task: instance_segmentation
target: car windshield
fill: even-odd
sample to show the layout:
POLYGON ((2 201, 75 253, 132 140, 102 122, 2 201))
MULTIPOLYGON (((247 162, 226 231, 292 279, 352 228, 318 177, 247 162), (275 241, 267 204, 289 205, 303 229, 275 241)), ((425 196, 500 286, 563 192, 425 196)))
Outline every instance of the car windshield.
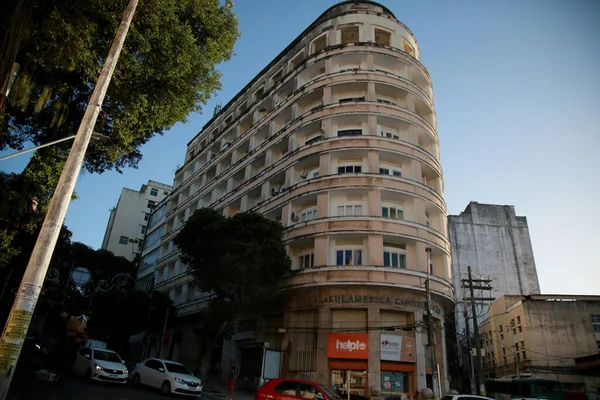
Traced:
POLYGON ((174 373, 186 374, 190 375, 190 373, 186 368, 184 365, 166 362, 165 361, 165 365, 168 371, 174 373))
POLYGON ((107 351, 99 350, 95 349, 97 350, 94 350, 94 360, 113 362, 121 362, 119 355, 113 352, 107 351))
POLYGON ((334 392, 330 389, 323 385, 319 384, 318 386, 320 390, 324 392, 327 396, 333 399, 341 399, 339 395, 334 392))

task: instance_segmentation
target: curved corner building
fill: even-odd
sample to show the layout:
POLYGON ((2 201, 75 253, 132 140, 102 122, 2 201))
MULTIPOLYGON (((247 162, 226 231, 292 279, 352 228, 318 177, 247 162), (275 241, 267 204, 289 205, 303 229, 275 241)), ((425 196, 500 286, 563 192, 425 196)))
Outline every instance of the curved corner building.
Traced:
MULTIPOLYGON (((416 38, 387 8, 370 1, 346 1, 329 8, 209 121, 189 144, 185 163, 177 172, 157 265, 157 289, 169 292, 179 308, 180 315, 193 315, 201 306, 203 295, 195 291, 171 241, 184 222, 197 208, 212 207, 229 216, 245 211, 256 211, 282 223, 286 229, 286 244, 297 274, 284 280, 261 304, 256 304, 238 321, 236 333, 222 347, 222 363, 225 374, 231 361, 239 366, 238 386, 255 386, 274 375, 311 379, 338 390, 342 396, 367 395, 370 385, 381 385, 384 395, 406 393, 412 399, 415 391, 428 385, 439 366, 442 391, 448 388, 443 326, 446 316, 454 309, 442 174, 431 79, 420 60, 416 38), (429 359, 426 308, 426 283, 429 275, 435 364, 429 359)), ((170 335, 170 346, 195 346, 190 332, 170 335)), ((195 349, 176 349, 180 361, 192 363, 195 349)))

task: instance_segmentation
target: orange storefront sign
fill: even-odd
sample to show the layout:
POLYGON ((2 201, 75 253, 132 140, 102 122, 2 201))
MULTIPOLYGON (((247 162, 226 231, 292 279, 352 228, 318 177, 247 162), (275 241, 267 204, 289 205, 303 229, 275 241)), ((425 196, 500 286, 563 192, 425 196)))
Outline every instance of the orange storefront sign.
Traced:
POLYGON ((328 337, 328 358, 341 359, 368 359, 369 352, 368 351, 368 342, 369 334, 356 334, 334 333, 330 333, 328 337))

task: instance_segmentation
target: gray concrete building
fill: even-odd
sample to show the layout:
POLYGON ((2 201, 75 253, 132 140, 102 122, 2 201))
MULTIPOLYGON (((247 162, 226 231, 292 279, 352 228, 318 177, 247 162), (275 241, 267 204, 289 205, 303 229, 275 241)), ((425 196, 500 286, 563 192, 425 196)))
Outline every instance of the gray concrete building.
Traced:
MULTIPOLYGON (((471 201, 461 214, 448 216, 448 232, 451 245, 451 255, 452 276, 459 315, 463 312, 461 280, 468 278, 467 267, 471 266, 473 275, 483 279, 491 279, 492 292, 480 294, 486 297, 497 298, 508 294, 521 295, 540 294, 540 289, 527 220, 525 216, 517 216, 514 206, 486 204, 471 201)), ((489 302, 480 302, 478 316, 480 322, 488 317, 489 302)), ((464 319, 458 319, 458 334, 463 333, 464 319)))
POLYGON ((451 246, 451 259, 452 279, 455 290, 456 309, 455 316, 457 340, 461 351, 453 352, 455 359, 448 360, 453 366, 456 374, 453 379, 457 388, 462 387, 466 390, 469 371, 468 356, 469 352, 466 333, 465 312, 469 321, 471 337, 474 331, 470 304, 463 303, 463 297, 469 297, 468 293, 464 295, 461 281, 468 278, 468 265, 472 270, 473 279, 490 279, 491 291, 475 290, 475 297, 483 299, 476 302, 476 312, 479 323, 489 318, 490 302, 482 298, 499 298, 505 295, 523 295, 540 294, 540 289, 526 216, 516 216, 515 206, 486 204, 471 201, 461 214, 448 216, 448 234, 451 246))
POLYGON ((110 210, 110 215, 101 249, 112 251, 115 255, 124 257, 131 261, 139 257, 140 253, 140 247, 145 235, 151 210, 169 194, 172 190, 172 186, 155 181, 149 180, 148 183, 141 186, 140 190, 135 190, 127 188, 123 188, 118 202, 116 206, 110 210))

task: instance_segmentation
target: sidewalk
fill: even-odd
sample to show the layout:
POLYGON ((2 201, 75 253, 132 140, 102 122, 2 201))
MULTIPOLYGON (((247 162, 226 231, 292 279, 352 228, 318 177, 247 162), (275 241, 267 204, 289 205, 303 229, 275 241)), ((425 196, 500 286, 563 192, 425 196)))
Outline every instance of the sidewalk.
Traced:
MULTIPOLYGON (((215 400, 227 400, 228 396, 228 388, 227 384, 222 383, 210 382, 208 386, 204 385, 203 396, 215 400)), ((236 388, 234 392, 234 400, 253 400, 255 391, 253 390, 240 389, 236 388)))

